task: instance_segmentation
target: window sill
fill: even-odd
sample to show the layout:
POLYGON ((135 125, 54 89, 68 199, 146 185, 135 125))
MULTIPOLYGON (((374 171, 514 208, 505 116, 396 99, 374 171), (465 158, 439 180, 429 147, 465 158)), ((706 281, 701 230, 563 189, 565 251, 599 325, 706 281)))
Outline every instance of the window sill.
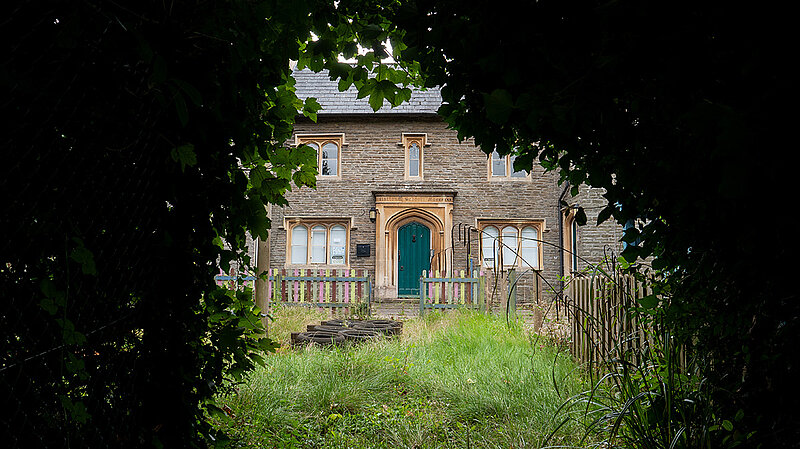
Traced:
POLYGON ((302 265, 296 264, 285 264, 284 267, 285 269, 312 270, 344 270, 351 269, 349 264, 306 264, 302 265))
POLYGON ((489 177, 489 182, 530 182, 532 178, 529 176, 525 177, 489 177))

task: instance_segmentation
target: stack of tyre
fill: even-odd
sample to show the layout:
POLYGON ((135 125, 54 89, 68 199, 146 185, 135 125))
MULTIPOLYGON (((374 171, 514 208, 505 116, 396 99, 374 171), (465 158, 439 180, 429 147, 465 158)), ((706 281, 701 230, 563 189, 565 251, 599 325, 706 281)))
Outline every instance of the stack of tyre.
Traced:
POLYGON ((307 332, 291 333, 292 345, 306 345, 312 343, 319 345, 356 344, 388 337, 399 336, 402 332, 403 322, 391 320, 365 320, 337 319, 333 320, 323 321, 318 325, 307 325, 307 332))

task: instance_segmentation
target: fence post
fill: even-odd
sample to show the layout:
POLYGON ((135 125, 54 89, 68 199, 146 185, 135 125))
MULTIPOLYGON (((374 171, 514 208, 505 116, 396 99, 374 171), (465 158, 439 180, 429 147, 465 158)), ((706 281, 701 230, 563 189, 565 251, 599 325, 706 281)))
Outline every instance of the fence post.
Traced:
POLYGON ((420 277, 420 288, 419 292, 420 298, 420 317, 424 316, 425 302, 425 284, 424 280, 426 272, 424 269, 420 277))
POLYGON ((368 291, 367 300, 367 316, 371 316, 371 311, 372 293, 372 289, 371 278, 369 274, 367 274, 367 287, 368 291))
POLYGON ((481 272, 476 270, 475 274, 478 274, 478 280, 479 278, 478 287, 478 297, 482 312, 485 313, 487 312, 486 298, 485 293, 486 284, 485 282, 485 278, 481 272))
POLYGON ((510 269, 508 274, 508 302, 507 306, 509 314, 516 314, 516 300, 517 288, 516 290, 517 273, 515 269, 510 269))

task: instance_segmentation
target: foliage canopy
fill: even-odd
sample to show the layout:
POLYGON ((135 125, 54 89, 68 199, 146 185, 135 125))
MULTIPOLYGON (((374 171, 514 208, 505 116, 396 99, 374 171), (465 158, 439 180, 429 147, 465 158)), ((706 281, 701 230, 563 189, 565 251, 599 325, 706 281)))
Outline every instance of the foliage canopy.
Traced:
MULTIPOLYGON (((0 198, 4 208, 0 223, 7 236, 0 252, 0 293, 2 300, 0 355, 0 394, 3 398, 2 440, 13 447, 106 446, 202 446, 210 431, 203 414, 217 411, 211 400, 226 378, 237 379, 258 360, 258 351, 271 348, 249 295, 235 295, 215 286, 213 276, 233 262, 245 263, 246 232, 264 237, 269 227, 265 204, 286 204, 282 194, 292 186, 314 186, 317 159, 310 147, 285 148, 298 113, 314 118, 319 106, 314 100, 301 101, 295 96, 288 61, 299 59, 313 33, 322 38, 308 46, 317 50, 312 63, 336 62, 338 54, 355 47, 355 39, 373 34, 374 18, 344 14, 329 1, 259 2, 235 0, 226 2, 16 2, 4 8, 2 90, 4 117, 0 198)), ((386 98, 403 89, 381 85, 386 98)), ((362 14, 383 5, 372 1, 362 14)))
POLYGON ((719 397, 713 398, 719 413, 728 418, 745 409, 744 428, 758 429, 759 442, 769 445, 798 439, 798 356, 793 349, 800 325, 800 303, 789 285, 792 255, 797 245, 789 227, 772 221, 776 195, 792 191, 792 167, 784 150, 791 125, 784 106, 788 94, 794 91, 787 67, 791 25, 772 8, 716 2, 552 1, 469 4, 457 1, 421 0, 405 2, 392 19, 402 43, 397 59, 418 63, 426 86, 441 85, 444 104, 439 112, 462 137, 472 137, 485 151, 518 152, 517 168, 527 168, 537 157, 543 166, 558 170, 575 194, 582 183, 604 188, 609 206, 600 213, 599 222, 613 217, 620 225, 636 219, 641 225, 626 230, 623 240, 632 243, 623 254, 627 261, 647 260, 655 270, 671 275, 662 291, 670 300, 662 305, 667 327, 693 346, 704 359, 719 397))

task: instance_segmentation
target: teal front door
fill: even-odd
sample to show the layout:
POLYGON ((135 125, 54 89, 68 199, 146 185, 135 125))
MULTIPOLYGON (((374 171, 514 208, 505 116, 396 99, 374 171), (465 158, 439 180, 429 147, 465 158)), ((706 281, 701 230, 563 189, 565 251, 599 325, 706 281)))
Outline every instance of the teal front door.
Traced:
POLYGON ((419 280, 422 270, 430 270, 430 252, 431 248, 429 228, 417 222, 411 222, 399 228, 397 237, 398 257, 398 296, 419 296, 419 280))

